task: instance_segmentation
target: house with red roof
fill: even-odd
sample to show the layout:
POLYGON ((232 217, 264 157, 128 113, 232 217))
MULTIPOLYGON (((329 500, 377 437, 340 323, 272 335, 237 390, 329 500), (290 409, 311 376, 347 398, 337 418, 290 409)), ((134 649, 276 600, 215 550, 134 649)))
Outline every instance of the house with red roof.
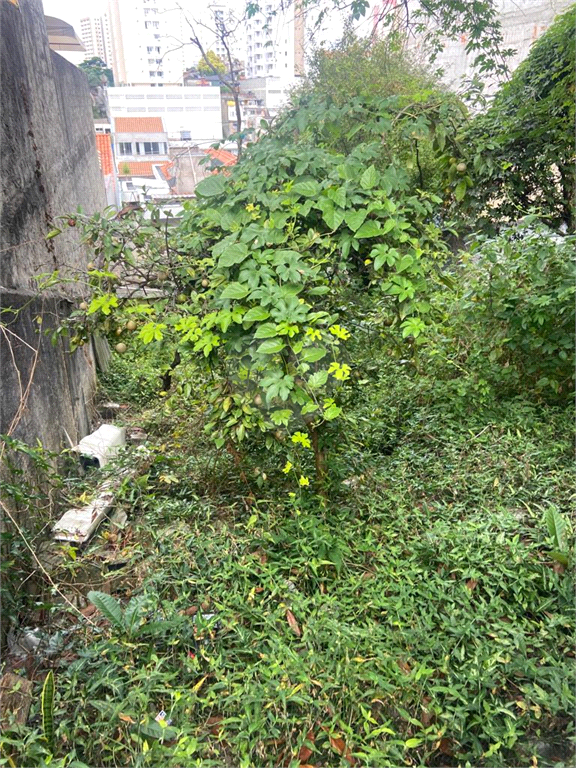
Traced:
POLYGON ((122 190, 122 202, 151 197, 175 194, 175 179, 168 149, 168 136, 161 117, 136 117, 113 117, 113 134, 117 171, 122 190))

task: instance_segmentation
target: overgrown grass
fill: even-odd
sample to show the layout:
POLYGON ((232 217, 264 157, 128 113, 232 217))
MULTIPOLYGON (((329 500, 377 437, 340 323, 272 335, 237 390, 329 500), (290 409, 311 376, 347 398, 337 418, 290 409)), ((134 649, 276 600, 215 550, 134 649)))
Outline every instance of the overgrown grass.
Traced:
MULTIPOLYGON (((215 454, 200 431, 192 434, 166 403, 161 421, 164 442, 145 476, 126 489, 125 504, 131 518, 130 528, 108 540, 128 563, 117 597, 144 596, 137 631, 130 638, 92 613, 100 627, 85 633, 56 665, 56 752, 91 766, 350 765, 502 766, 570 764, 574 695, 573 577, 553 560, 543 515, 550 504, 567 513, 572 501, 572 438, 567 412, 518 399, 462 416, 400 372, 395 378, 376 374, 370 386, 358 385, 347 438, 333 458, 334 475, 351 483, 332 488, 331 502, 321 502, 308 488, 296 491, 282 472, 280 455, 249 453, 242 468, 246 482, 228 454, 215 454), (159 725, 154 718, 163 709, 167 720, 159 725)), ((29 727, 4 746, 3 765, 40 750, 38 732, 29 727)))

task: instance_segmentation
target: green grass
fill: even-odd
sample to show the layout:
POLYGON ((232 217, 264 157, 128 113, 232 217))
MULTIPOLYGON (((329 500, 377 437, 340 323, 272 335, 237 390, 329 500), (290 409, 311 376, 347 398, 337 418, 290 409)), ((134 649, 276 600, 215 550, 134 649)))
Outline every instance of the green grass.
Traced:
MULTIPOLYGON (((408 378, 398 377, 394 385, 376 379, 368 389, 359 388, 347 438, 332 459, 334 482, 329 503, 322 503, 308 490, 297 493, 281 471, 282 457, 253 451, 246 459, 247 487, 227 454, 216 454, 201 434, 190 435, 167 403, 158 430, 164 441, 147 473, 124 495, 132 526, 110 544, 129 561, 118 595, 125 604, 131 595, 143 596, 139 630, 130 637, 104 623, 76 642, 71 655, 56 665, 55 744, 60 759, 74 748, 77 759, 89 766, 353 765, 506 766, 569 764, 574 688, 573 577, 553 561, 543 514, 551 504, 566 515, 573 502, 571 421, 566 412, 516 400, 462 417, 410 388, 408 378), (215 616, 205 624, 189 615, 190 608, 215 616), (172 723, 163 730, 153 719, 163 709, 172 723), (350 487, 338 482, 353 472, 356 478, 350 487)), ((32 728, 15 741, 36 739, 32 728)))

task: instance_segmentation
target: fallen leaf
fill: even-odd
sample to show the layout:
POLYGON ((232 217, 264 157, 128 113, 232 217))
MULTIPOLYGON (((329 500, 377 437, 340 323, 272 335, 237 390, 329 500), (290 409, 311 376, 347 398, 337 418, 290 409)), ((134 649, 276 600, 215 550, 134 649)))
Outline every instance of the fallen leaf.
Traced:
MULTIPOLYGON (((306 763, 309 758, 312 754, 313 750, 306 746, 302 746, 299 751, 298 758, 301 764, 306 763)), ((314 733, 311 729, 307 734, 305 740, 309 742, 314 743, 315 741, 315 737, 314 733)))
POLYGON ((190 607, 182 611, 182 615, 189 616, 195 616, 198 611, 198 607, 196 606, 190 606, 190 607))
POLYGON ((329 732, 329 730, 326 726, 322 726, 322 730, 324 730, 328 734, 331 747, 342 756, 343 756, 350 765, 353 766, 357 764, 357 762, 347 747, 345 743, 341 738, 332 736, 329 732))
POLYGON ((209 728, 212 735, 218 736, 220 732, 221 728, 221 724, 223 720, 223 716, 212 716, 207 719, 206 724, 209 728))
POLYGON ((451 756, 453 753, 451 744, 450 740, 446 738, 442 738, 438 743, 437 741, 436 748, 441 752, 446 755, 451 756))
POLYGON ((469 579, 466 583, 466 585, 467 589, 471 592, 477 586, 478 582, 478 580, 474 579, 469 579))
POLYGON ((398 660, 397 663, 399 667, 404 673, 408 674, 411 672, 411 668, 408 663, 402 660, 398 660))
POLYGON ((80 611, 81 613, 84 617, 88 617, 90 616, 97 610, 95 605, 91 604, 85 608, 80 611))
POLYGON ((135 724, 136 721, 134 720, 128 715, 121 713, 119 715, 119 719, 123 721, 131 724, 135 724))
POLYGON ((302 632, 298 623, 293 613, 289 609, 286 612, 286 618, 291 629, 297 637, 301 637, 302 632))

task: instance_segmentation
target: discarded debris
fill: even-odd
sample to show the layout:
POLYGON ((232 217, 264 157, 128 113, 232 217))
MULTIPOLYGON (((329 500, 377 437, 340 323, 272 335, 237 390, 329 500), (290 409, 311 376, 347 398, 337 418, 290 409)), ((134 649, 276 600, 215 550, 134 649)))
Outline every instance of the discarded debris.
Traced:
POLYGON ((114 494, 107 490, 102 492, 94 501, 84 507, 68 510, 54 526, 53 532, 55 540, 73 542, 79 544, 86 543, 113 506, 114 494))
POLYGON ((81 460, 83 464, 86 468, 90 466, 97 466, 101 468, 107 464, 109 460, 116 456, 120 447, 126 444, 126 429, 109 424, 103 424, 94 432, 82 439, 78 445, 72 449, 80 454, 81 460))

